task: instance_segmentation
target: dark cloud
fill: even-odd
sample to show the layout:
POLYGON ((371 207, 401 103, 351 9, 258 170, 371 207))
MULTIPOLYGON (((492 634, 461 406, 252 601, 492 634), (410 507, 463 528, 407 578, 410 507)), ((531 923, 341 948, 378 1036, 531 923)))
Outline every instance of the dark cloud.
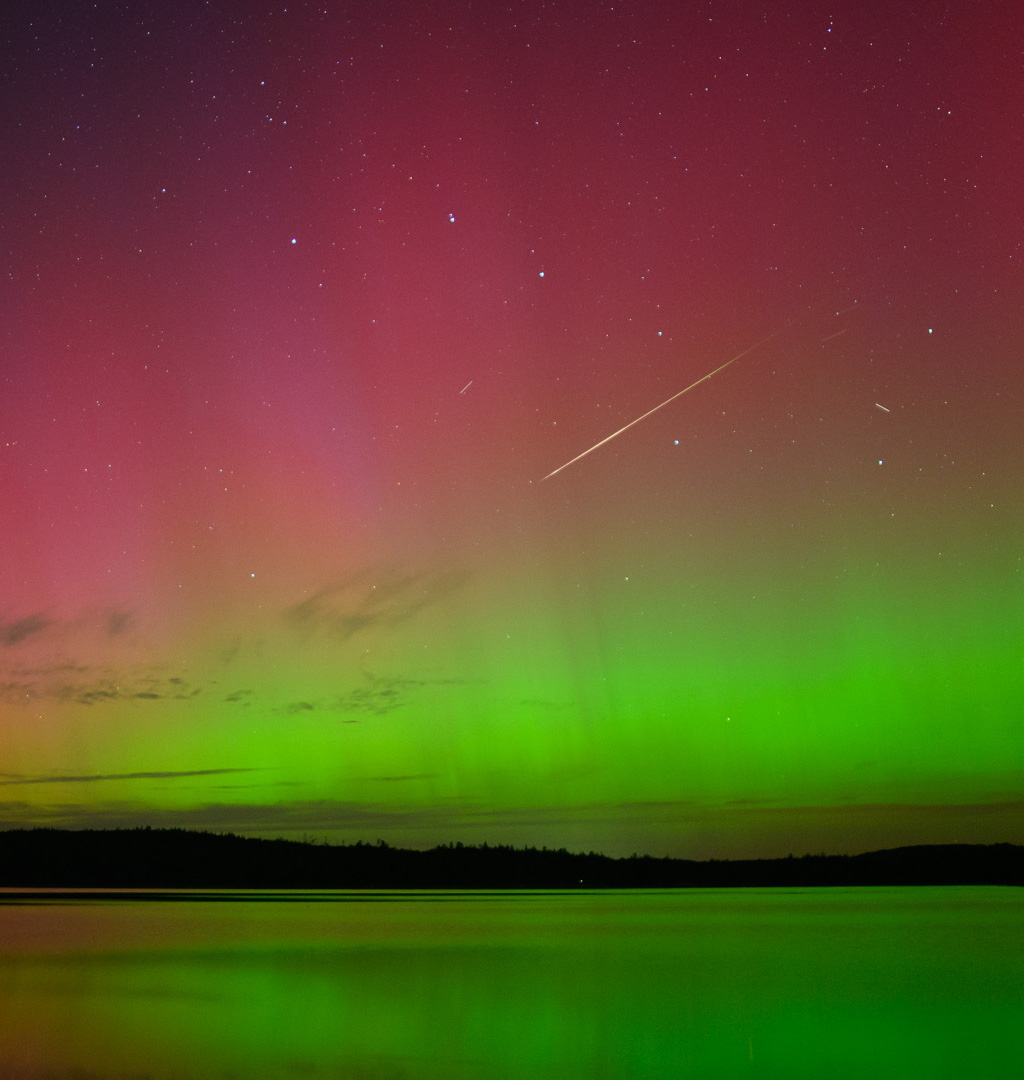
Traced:
POLYGON ((0 703, 9 704, 19 704, 39 696, 36 692, 36 683, 27 681, 5 681, 0 683, 0 703))
POLYGON ((449 808, 401 810, 363 802, 344 802, 332 800, 313 800, 299 802, 267 804, 208 804, 187 809, 153 808, 140 803, 121 802, 98 806, 66 803, 43 807, 22 802, 0 803, 0 827, 37 826, 80 828, 129 828, 147 824, 158 827, 273 834, 344 829, 348 831, 370 830, 403 825, 407 828, 446 827, 455 821, 449 808))
MULTIPOLYGON (((274 803, 230 804, 211 803, 186 809, 153 808, 139 804, 118 803, 100 807, 66 804, 36 811, 40 825, 65 816, 76 827, 133 827, 138 824, 257 833, 376 829, 411 833, 441 830, 453 836, 464 830, 498 833, 504 828, 561 827, 588 822, 609 822, 632 816, 643 820, 692 812, 696 805, 687 802, 597 803, 571 807, 493 808, 469 800, 453 799, 430 805, 399 807, 384 803, 324 799, 274 803)), ((364 777, 369 782, 400 782, 432 778, 430 774, 411 774, 404 776, 364 777)), ((133 774, 126 776, 188 776, 248 770, 205 770, 197 773, 133 774)), ((0 828, 4 811, 9 813, 11 804, 0 804, 0 828)), ((49 781, 79 779, 56 777, 49 781)))
POLYGON ((133 629, 135 625, 135 621, 132 615, 128 612, 116 611, 107 612, 106 621, 107 634, 112 637, 116 637, 124 635, 133 629))
POLYGON ((79 688, 69 687, 63 688, 59 696, 68 700, 73 700, 81 704, 90 705, 105 701, 115 700, 122 695, 116 688, 100 686, 96 688, 87 690, 79 688))
POLYGON ((12 647, 41 632, 52 622, 42 614, 38 613, 5 623, 0 623, 0 645, 7 647, 12 647))
POLYGON ((410 619, 420 612, 444 599, 462 584, 463 576, 454 573, 420 574, 396 576, 386 571, 365 571, 340 582, 326 586, 309 598, 285 611, 286 622, 303 635, 320 634, 344 641, 359 633, 372 629, 390 628, 410 619))
POLYGON ((32 776, 0 779, 0 786, 58 783, 71 783, 122 780, 147 779, 162 779, 257 772, 264 770, 253 768, 222 768, 184 771, 158 771, 115 774, 32 776))
POLYGON ((360 687, 341 697, 334 703, 333 708, 344 713, 368 713, 376 715, 386 715, 404 706, 405 700, 402 689, 405 684, 402 680, 387 680, 368 676, 368 685, 360 687))
POLYGON ((190 700, 202 692, 200 688, 192 687, 179 677, 166 677, 146 668, 117 674, 107 669, 99 671, 76 665, 64 664, 48 669, 13 669, 7 672, 8 679, 0 683, 0 703, 21 704, 28 701, 47 698, 89 706, 119 700, 150 701, 173 700, 190 700))
POLYGON ((339 712, 347 714, 362 713, 383 716, 402 708, 407 703, 408 691, 439 684, 448 685, 459 680, 409 679, 363 673, 364 684, 336 697, 289 702, 281 710, 288 715, 297 715, 307 712, 339 712))
POLYGON ((88 609, 74 618, 63 620, 53 620, 40 612, 5 623, 0 622, 0 646, 12 647, 49 629, 65 640, 68 636, 85 635, 92 640, 105 636, 111 638, 122 637, 138 628, 136 618, 131 612, 117 609, 103 610, 88 609))

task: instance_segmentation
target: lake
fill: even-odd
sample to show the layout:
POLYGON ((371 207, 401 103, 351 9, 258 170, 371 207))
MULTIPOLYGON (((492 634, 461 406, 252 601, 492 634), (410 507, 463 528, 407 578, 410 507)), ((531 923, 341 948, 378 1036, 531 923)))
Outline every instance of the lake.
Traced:
POLYGON ((568 892, 208 894, 187 900, 82 899, 69 892, 30 898, 14 890, 0 891, 0 1075, 7 1080, 354 1078, 359 1080, 573 1078, 776 1078, 780 1080, 961 1078, 1018 1079, 1024 1074, 1024 891, 995 887, 568 892))

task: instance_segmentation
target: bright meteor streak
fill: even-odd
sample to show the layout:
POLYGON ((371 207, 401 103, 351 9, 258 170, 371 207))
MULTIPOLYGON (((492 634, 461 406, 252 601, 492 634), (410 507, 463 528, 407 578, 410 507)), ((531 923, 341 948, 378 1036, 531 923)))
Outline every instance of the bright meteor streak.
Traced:
POLYGON ((797 319, 774 331, 672 396, 635 419, 543 477, 541 482, 553 476, 593 452, 666 406, 761 346, 798 321, 797 319))

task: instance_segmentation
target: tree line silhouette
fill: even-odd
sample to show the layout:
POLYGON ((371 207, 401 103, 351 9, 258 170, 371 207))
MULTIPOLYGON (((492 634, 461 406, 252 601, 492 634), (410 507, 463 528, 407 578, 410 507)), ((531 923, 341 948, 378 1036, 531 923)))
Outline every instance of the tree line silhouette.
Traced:
POLYGON ((340 845, 146 827, 133 829, 89 830, 23 829, 0 831, 0 886, 28 888, 265 889, 529 889, 902 885, 1024 885, 1024 847, 1010 844, 913 846, 852 855, 805 855, 799 858, 696 861, 635 855, 616 859, 599 854, 507 846, 448 844, 423 851, 394 848, 383 841, 340 845))

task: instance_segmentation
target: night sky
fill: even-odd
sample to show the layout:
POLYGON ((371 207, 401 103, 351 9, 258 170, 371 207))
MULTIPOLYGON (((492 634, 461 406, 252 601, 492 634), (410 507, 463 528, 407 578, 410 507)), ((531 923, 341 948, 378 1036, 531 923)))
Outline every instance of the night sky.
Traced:
POLYGON ((927 842, 1024 842, 1024 279, 1024 17, 1012 0, 935 3, 414 3, 99 3, 5 3, 0 30, 0 826, 171 826, 421 847, 456 840, 702 857, 849 851, 927 842), (553 476, 551 472, 737 355, 736 362, 553 476))

